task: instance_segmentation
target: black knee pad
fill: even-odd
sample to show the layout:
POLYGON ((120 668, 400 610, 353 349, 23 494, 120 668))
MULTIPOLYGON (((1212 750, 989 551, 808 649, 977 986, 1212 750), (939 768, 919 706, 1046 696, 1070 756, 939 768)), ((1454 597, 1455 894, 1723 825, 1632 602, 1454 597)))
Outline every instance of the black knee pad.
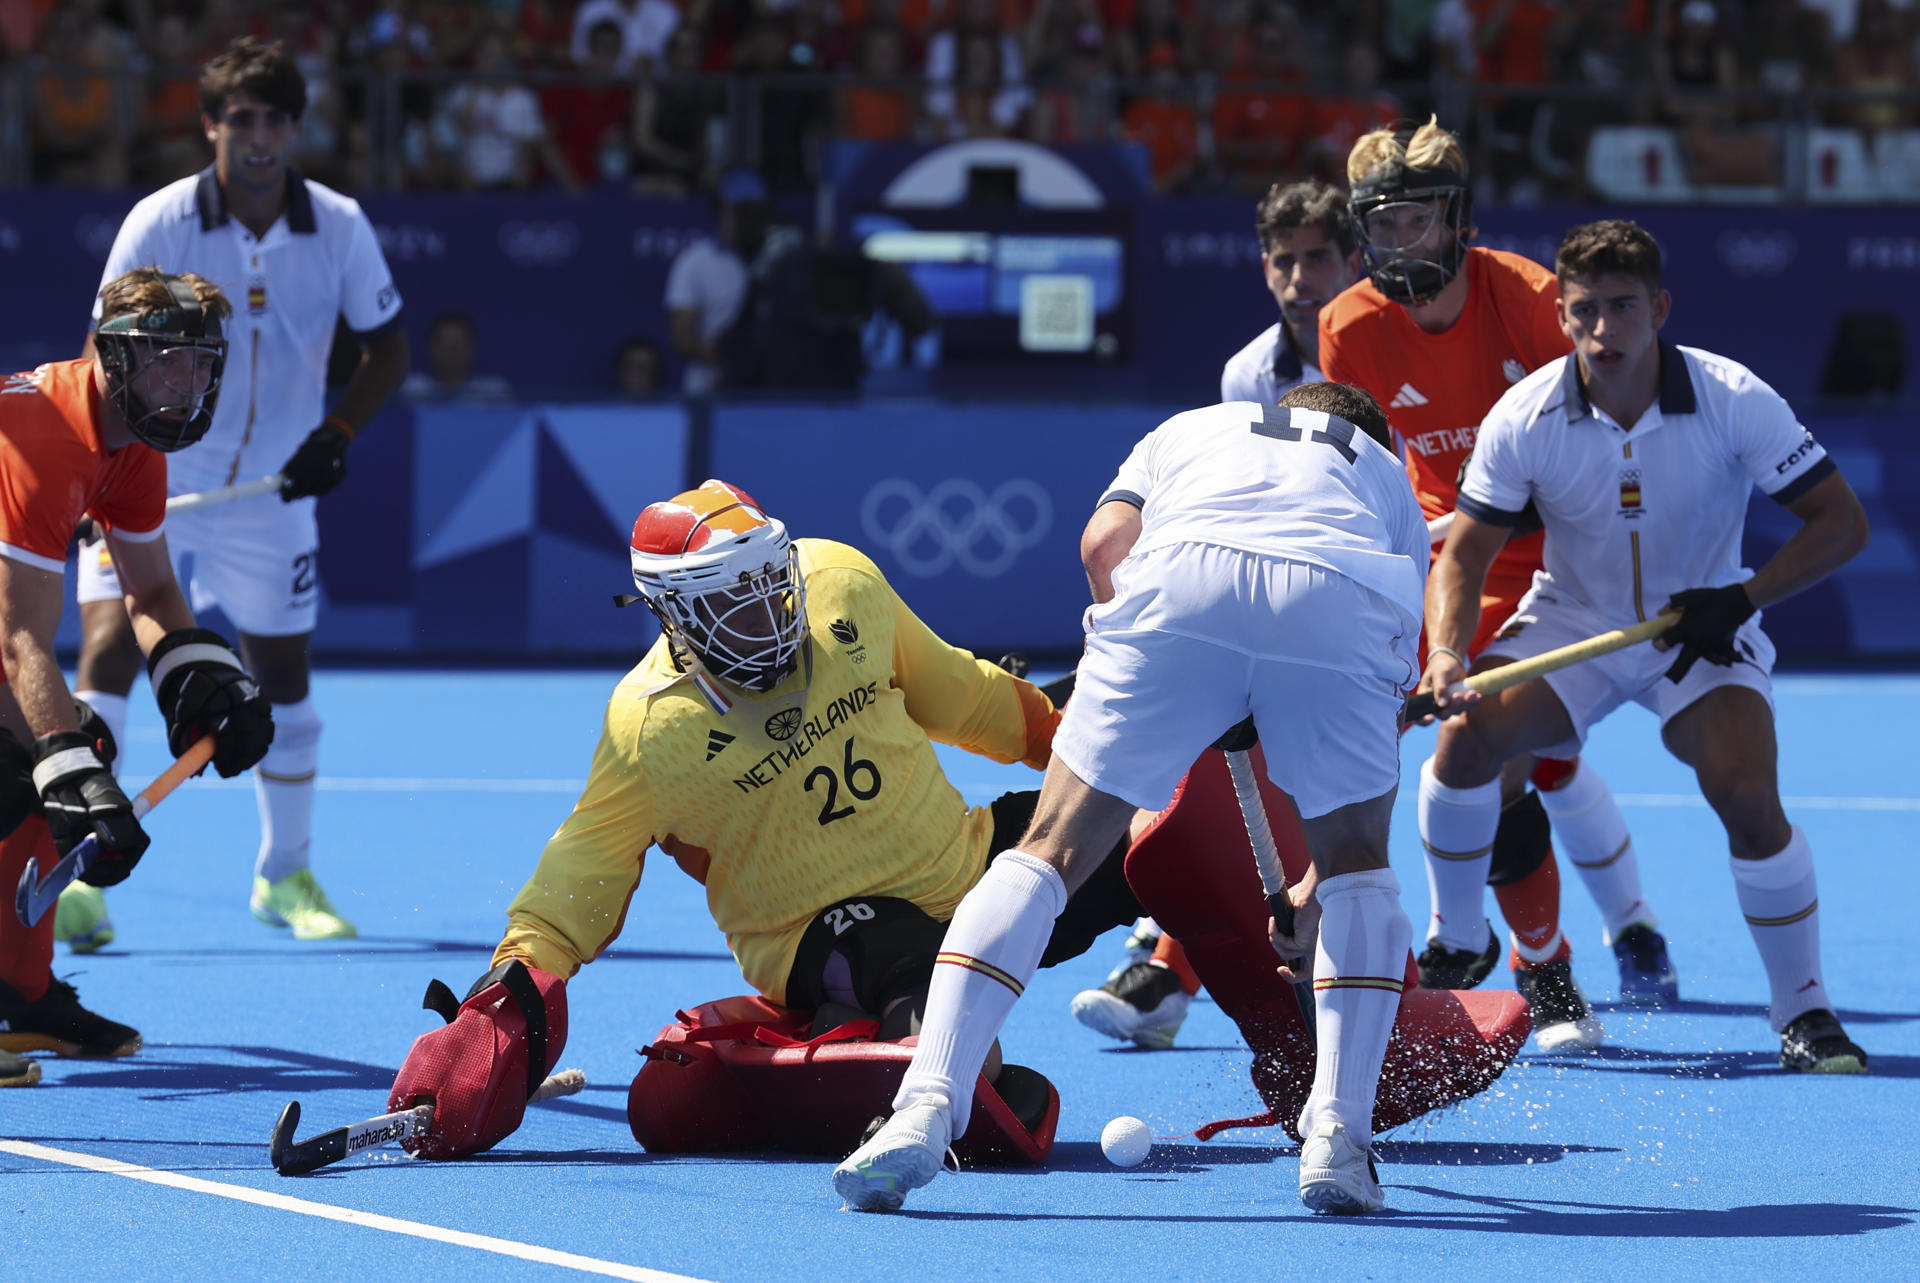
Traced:
POLYGON ((1551 852, 1550 822, 1538 794, 1530 788, 1520 799, 1502 811, 1494 840, 1488 884, 1497 887, 1522 881, 1540 867, 1551 852))

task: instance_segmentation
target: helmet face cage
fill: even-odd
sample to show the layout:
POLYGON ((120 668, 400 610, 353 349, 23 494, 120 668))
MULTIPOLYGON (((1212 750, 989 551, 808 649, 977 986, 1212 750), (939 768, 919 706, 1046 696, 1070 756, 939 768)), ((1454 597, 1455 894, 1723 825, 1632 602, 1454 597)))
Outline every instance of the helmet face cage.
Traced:
POLYGON ((171 308, 118 316, 102 323, 95 335, 95 348, 106 376, 107 391, 135 438, 164 453, 175 452, 201 439, 210 428, 228 349, 217 317, 207 315, 190 286, 176 278, 166 280, 175 302, 171 308), (147 399, 134 392, 134 382, 146 371, 147 399))
POLYGON ((716 563, 689 566, 643 565, 644 554, 635 554, 635 581, 645 602, 673 641, 689 650, 712 675, 742 688, 762 692, 772 690, 796 668, 805 633, 804 587, 797 563, 797 552, 775 522, 772 539, 757 539, 716 563))
POLYGON ((1430 302, 1452 281, 1465 261, 1470 233, 1470 204, 1468 190, 1457 181, 1412 186, 1391 177, 1358 183, 1349 213, 1369 276, 1376 288, 1390 300, 1411 306, 1430 302))

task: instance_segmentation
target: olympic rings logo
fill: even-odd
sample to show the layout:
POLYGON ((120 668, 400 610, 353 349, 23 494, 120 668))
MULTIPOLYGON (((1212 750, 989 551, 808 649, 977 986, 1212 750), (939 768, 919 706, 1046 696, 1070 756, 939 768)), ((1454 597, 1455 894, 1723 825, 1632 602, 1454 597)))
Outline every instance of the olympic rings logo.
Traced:
POLYGON ((1052 529, 1052 501, 1044 488, 1030 479, 1016 478, 1001 483, 989 493, 974 481, 956 478, 941 481, 924 493, 912 481, 891 477, 872 486, 861 503, 862 528, 873 543, 888 551, 907 574, 924 579, 938 576, 956 564, 966 573, 983 580, 998 577, 1010 570, 1022 552, 1037 546, 1052 529))

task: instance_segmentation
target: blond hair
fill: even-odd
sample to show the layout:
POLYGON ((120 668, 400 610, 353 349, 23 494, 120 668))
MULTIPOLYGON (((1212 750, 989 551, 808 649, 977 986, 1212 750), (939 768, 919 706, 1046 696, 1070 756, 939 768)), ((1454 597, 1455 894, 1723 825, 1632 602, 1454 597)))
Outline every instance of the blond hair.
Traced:
POLYGON ((1399 133, 1392 129, 1375 130, 1360 137, 1350 152, 1347 164, 1348 183, 1357 183, 1375 171, 1393 165, 1424 169, 1445 169, 1454 171, 1464 178, 1469 174, 1464 151, 1457 137, 1439 125, 1436 116, 1430 116, 1429 120, 1414 131, 1406 144, 1400 141, 1399 133))
MULTIPOLYGON (((156 267, 147 266, 134 269, 108 283, 99 293, 102 323, 127 314, 170 310, 175 300, 166 283, 167 275, 156 267)), ((223 320, 232 314, 231 304, 217 285, 194 273, 181 273, 177 277, 191 288, 209 316, 223 320)))

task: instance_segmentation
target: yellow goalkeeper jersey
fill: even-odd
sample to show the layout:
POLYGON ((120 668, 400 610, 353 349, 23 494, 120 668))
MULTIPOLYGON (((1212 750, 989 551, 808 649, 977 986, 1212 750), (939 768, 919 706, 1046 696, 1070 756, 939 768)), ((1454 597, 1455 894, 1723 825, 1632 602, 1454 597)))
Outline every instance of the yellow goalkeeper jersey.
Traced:
POLYGON ((938 766, 931 741, 954 744, 998 761, 1045 767, 1057 714, 1039 689, 940 639, 910 611, 869 559, 846 544, 799 539, 808 635, 798 670, 769 694, 742 692, 697 669, 677 670, 664 637, 614 689, 584 792, 508 910, 510 925, 494 961, 514 958, 566 978, 609 946, 620 931, 650 846, 656 845, 705 887, 710 910, 749 983, 780 1003, 802 933, 819 910, 846 897, 869 895, 906 898, 943 920, 985 870, 992 823, 987 807, 969 808, 938 766))

